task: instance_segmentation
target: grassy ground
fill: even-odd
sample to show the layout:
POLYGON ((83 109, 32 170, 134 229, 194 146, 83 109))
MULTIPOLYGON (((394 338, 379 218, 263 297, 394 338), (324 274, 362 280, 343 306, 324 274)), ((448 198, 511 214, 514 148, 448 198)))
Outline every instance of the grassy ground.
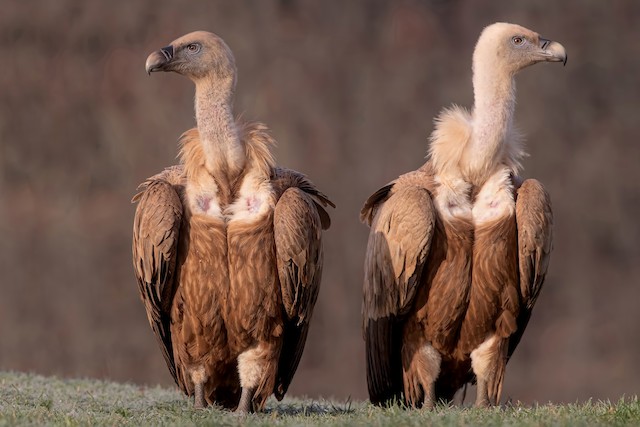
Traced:
POLYGON ((640 425, 640 403, 637 397, 620 400, 615 403, 603 402, 574 405, 548 405, 532 407, 515 406, 485 410, 439 406, 435 411, 410 411, 395 407, 381 410, 366 403, 334 403, 326 401, 286 399, 280 403, 270 399, 266 413, 239 418, 230 413, 216 409, 194 410, 191 402, 175 390, 156 388, 143 388, 132 385, 90 380, 64 380, 27 374, 2 372, 0 376, 0 425, 202 425, 295 426, 306 425, 417 426, 429 425, 446 426, 521 425, 565 425, 569 426, 590 425, 640 425))

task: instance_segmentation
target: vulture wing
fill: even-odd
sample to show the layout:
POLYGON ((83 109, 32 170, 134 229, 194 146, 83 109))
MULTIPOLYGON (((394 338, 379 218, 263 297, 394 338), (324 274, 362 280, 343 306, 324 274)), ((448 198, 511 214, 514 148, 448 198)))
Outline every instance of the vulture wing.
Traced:
POLYGON ((520 290, 523 303, 521 310, 517 318, 517 330, 510 338, 509 342, 508 357, 512 355, 520 340, 528 323, 534 306, 545 279, 552 247, 552 215, 550 198, 539 181, 531 179, 524 181, 517 191, 516 210, 516 218, 518 233, 519 265, 520 279, 520 290))
POLYGON ((301 358, 307 336, 310 320, 319 290, 323 262, 322 241, 322 230, 328 228, 330 224, 329 216, 324 209, 327 205, 335 206, 302 175, 290 170, 277 169, 272 180, 277 194, 281 194, 276 205, 274 215, 274 232, 278 273, 280 282, 285 319, 283 341, 274 393, 278 399, 282 399, 288 388, 301 358))
POLYGON ((430 194, 425 188, 409 185, 397 190, 390 184, 374 194, 365 204, 361 217, 364 221, 372 216, 371 227, 365 261, 364 298, 363 313, 369 395, 372 403, 377 404, 401 397, 403 387, 401 357, 402 337, 402 319, 412 307, 413 300, 421 280, 421 276, 429 251, 436 221, 435 209, 430 194))
POLYGON ((144 304, 149 322, 157 339, 168 367, 174 379, 178 384, 170 333, 170 310, 175 288, 175 272, 178 238, 183 211, 183 206, 173 185, 162 179, 151 179, 143 184, 143 190, 132 199, 139 202, 135 213, 133 233, 133 263, 141 297, 144 304))

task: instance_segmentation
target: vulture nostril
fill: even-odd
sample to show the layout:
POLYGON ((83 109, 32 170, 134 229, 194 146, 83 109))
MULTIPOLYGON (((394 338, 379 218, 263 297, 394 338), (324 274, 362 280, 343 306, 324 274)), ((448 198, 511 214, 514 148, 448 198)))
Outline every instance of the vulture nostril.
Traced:
POLYGON ((160 49, 161 53, 163 54, 167 61, 171 60, 173 56, 173 47, 171 46, 167 46, 169 47, 164 47, 160 49))

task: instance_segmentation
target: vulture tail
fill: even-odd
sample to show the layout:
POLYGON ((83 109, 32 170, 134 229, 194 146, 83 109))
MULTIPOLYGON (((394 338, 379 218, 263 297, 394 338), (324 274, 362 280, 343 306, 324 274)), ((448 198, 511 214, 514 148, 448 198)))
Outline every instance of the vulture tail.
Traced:
POLYGON ((367 379, 369 395, 372 405, 388 405, 403 401, 403 378, 401 352, 402 346, 402 328, 395 315, 376 319, 369 319, 367 325, 365 333, 366 347, 367 379))
POLYGON ((278 401, 282 400, 287 391, 293 376, 296 371, 302 355, 304 347, 303 345, 296 345, 301 342, 305 344, 308 331, 308 328, 301 328, 297 326, 296 321, 285 321, 283 336, 284 346, 295 344, 295 348, 282 348, 281 355, 278 365, 278 373, 275 385, 274 392, 275 396, 278 401))

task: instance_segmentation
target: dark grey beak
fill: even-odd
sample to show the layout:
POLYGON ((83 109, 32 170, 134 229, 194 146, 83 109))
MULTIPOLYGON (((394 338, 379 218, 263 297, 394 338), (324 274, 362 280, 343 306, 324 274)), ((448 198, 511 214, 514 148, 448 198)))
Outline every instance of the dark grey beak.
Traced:
POLYGON ((170 45, 152 53, 148 57, 145 64, 146 73, 150 74, 151 72, 162 71, 169 71, 168 66, 171 62, 173 58, 174 52, 173 46, 170 45))
POLYGON ((559 43, 542 38, 540 38, 540 45, 541 53, 543 60, 551 62, 562 62, 565 66, 567 61, 567 56, 565 48, 559 43))

